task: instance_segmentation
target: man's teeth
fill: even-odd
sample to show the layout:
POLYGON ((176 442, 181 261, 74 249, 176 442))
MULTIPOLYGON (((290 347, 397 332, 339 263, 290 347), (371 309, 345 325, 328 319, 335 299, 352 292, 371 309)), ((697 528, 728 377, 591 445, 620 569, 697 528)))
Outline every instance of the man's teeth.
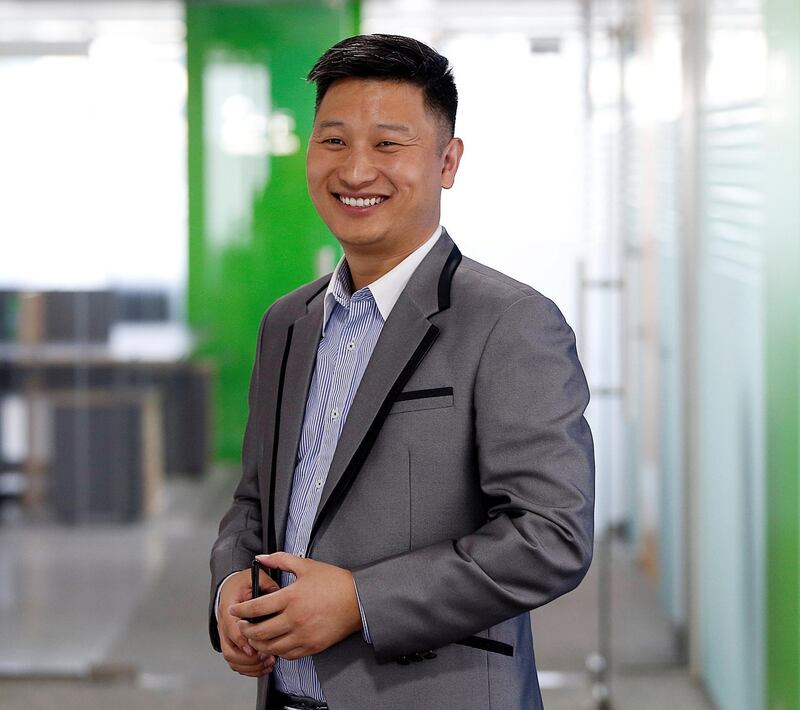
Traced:
POLYGON ((384 201, 385 197, 374 197, 365 199, 360 197, 358 198, 353 198, 341 195, 339 195, 339 200, 346 205, 354 207, 371 207, 384 201))

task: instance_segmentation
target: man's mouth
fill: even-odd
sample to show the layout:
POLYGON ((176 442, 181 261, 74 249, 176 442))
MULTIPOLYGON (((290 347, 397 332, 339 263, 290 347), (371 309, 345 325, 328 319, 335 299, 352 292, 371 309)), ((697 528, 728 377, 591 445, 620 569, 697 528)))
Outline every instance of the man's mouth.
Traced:
POLYGON ((380 195, 352 196, 344 195, 340 193, 335 193, 335 196, 341 204, 351 208, 362 209, 362 210, 370 208, 380 204, 390 198, 380 195))

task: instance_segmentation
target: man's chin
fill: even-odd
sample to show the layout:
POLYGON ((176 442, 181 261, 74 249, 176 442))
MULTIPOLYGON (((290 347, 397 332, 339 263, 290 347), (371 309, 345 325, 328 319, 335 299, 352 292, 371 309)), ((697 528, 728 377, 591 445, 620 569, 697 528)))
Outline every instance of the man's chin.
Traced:
POLYGON ((362 249, 368 249, 372 246, 382 241, 382 232, 362 229, 358 230, 346 229, 335 229, 329 226, 330 230, 337 240, 345 249, 349 248, 357 250, 362 249))

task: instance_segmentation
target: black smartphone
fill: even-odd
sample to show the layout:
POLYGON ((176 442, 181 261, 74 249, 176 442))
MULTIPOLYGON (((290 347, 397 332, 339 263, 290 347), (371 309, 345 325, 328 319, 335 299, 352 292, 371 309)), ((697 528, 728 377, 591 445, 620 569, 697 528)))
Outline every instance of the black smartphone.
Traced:
MULTIPOLYGON (((253 559, 251 566, 251 576, 252 596, 254 599, 262 595, 259 582, 260 565, 257 559, 253 559)), ((273 614, 258 616, 246 619, 251 623, 258 623, 270 618, 273 614)))

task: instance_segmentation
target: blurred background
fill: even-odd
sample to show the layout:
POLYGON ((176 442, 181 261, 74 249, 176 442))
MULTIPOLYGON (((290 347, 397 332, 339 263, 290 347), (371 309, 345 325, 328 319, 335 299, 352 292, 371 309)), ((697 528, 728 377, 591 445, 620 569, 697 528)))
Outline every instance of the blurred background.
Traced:
POLYGON ((307 198, 303 165, 315 97, 302 78, 319 55, 338 39, 361 32, 407 33, 431 44, 451 60, 461 97, 457 130, 467 146, 455 188, 445 194, 442 221, 464 253, 532 285, 558 303, 575 330, 593 396, 587 412, 595 437, 597 465, 596 548, 592 569, 579 589, 532 613, 540 680, 548 710, 627 709, 798 710, 800 704, 800 6, 796 0, 571 0, 23 1, 0 0, 0 708, 183 708, 252 707, 256 682, 233 674, 207 641, 209 548, 235 485, 257 327, 262 311, 281 294, 332 269, 341 252, 307 198))

